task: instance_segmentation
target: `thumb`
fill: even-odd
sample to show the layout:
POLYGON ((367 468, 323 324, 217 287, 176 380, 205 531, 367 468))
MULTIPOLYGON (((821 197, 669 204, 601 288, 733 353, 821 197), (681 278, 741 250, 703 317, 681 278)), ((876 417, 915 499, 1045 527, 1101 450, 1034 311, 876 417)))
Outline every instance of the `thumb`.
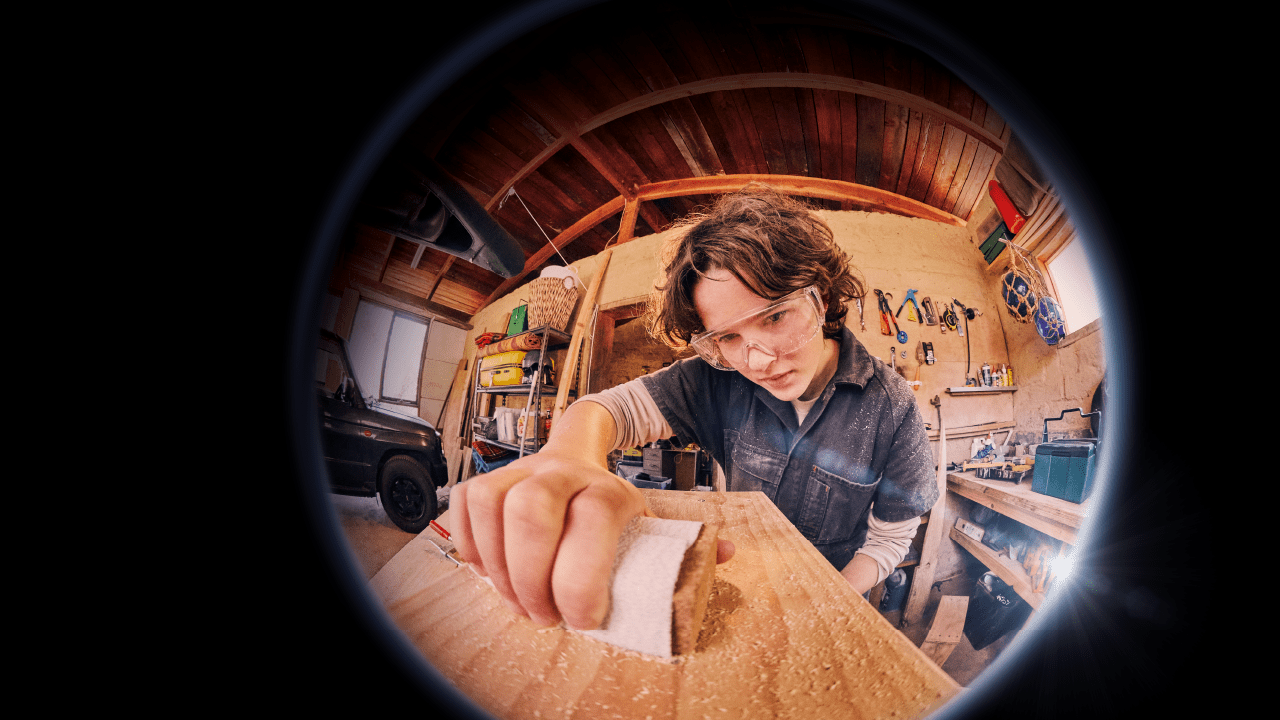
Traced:
POLYGON ((736 552, 736 547, 731 541, 721 538, 717 538, 716 563, 721 564, 732 558, 736 552))

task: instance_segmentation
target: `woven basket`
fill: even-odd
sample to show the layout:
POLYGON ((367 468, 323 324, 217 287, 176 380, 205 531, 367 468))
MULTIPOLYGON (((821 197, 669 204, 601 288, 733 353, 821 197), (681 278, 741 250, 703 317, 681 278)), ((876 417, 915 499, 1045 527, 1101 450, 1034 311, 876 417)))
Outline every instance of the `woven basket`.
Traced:
POLYGON ((534 329, 549 326, 558 331, 566 331, 572 311, 577 303, 578 294, 576 285, 566 288, 563 278, 538 278, 530 283, 529 292, 531 296, 528 305, 528 329, 534 329))

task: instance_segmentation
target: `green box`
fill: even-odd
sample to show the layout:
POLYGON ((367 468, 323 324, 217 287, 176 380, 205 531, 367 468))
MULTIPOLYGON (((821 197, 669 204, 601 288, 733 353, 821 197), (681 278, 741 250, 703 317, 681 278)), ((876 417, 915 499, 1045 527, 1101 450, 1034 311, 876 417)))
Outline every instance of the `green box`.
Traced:
POLYGON ((991 264, 1001 253, 1005 249, 1006 245, 1012 238, 1012 233, 1010 233, 1005 223, 1002 221, 981 245, 980 250, 983 254, 988 264, 991 264))

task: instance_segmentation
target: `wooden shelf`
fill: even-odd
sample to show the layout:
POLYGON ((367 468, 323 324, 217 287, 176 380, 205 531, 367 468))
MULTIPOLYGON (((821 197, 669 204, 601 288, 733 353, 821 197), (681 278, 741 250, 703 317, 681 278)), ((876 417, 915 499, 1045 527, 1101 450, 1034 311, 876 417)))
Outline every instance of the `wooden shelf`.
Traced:
POLYGON ((1009 392, 1015 392, 1019 386, 1007 386, 1005 387, 953 387, 945 389, 947 393, 953 395, 982 395, 1009 392))
POLYGON ((1018 562, 1003 555, 998 554, 993 550, 963 533, 953 526, 950 530, 950 537, 972 554, 1013 589, 1025 601, 1037 610, 1043 600, 1044 594, 1033 592, 1030 578, 1018 562))
POLYGON ((973 471, 947 474, 947 489, 1053 537, 1072 545, 1076 543, 1077 532, 1088 509, 1088 502, 1078 504, 1032 491, 1029 478, 1020 483, 977 478, 973 471))
MULTIPOLYGON (((507 443, 487 438, 475 438, 487 444, 519 452, 519 444, 515 443, 507 443)), ((535 447, 534 441, 526 441, 525 446, 526 452, 536 452, 539 448, 535 447)))
MULTIPOLYGON (((528 395, 530 391, 530 384, 489 387, 477 386, 476 391, 480 393, 489 394, 528 395)), ((542 395, 552 394, 556 393, 559 389, 555 386, 542 386, 542 395)), ((576 394, 576 390, 571 389, 570 394, 576 394)))

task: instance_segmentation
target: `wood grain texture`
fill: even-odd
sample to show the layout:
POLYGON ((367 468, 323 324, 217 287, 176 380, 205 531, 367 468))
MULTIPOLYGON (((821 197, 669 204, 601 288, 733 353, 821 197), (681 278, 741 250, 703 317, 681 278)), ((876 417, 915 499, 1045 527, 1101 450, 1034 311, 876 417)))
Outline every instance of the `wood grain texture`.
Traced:
POLYGON ((500 718, 776 718, 906 718, 923 716, 959 693, 959 686, 873 609, 761 493, 642 491, 655 515, 666 518, 696 520, 719 526, 719 536, 736 544, 736 557, 716 568, 706 618, 694 653, 669 662, 616 648, 563 628, 542 629, 507 610, 496 593, 473 573, 442 558, 429 531, 414 539, 369 582, 395 622, 435 668, 486 710, 500 718))
POLYGON ((969 596, 943 596, 940 601, 928 634, 921 646, 921 650, 940 666, 943 665, 961 639, 969 600, 969 596))
POLYGON ((672 601, 672 650, 675 655, 689 655, 695 651, 705 616, 714 578, 716 565, 718 528, 714 525, 704 523, 694 544, 687 550, 676 580, 672 601))
POLYGON ((1088 499, 1083 503, 1076 503, 1034 492, 1029 478, 1018 484, 977 478, 972 472, 964 473, 948 473, 947 478, 947 487, 958 494, 995 510, 1053 537, 1075 545, 1077 532, 1088 509, 1088 499))

